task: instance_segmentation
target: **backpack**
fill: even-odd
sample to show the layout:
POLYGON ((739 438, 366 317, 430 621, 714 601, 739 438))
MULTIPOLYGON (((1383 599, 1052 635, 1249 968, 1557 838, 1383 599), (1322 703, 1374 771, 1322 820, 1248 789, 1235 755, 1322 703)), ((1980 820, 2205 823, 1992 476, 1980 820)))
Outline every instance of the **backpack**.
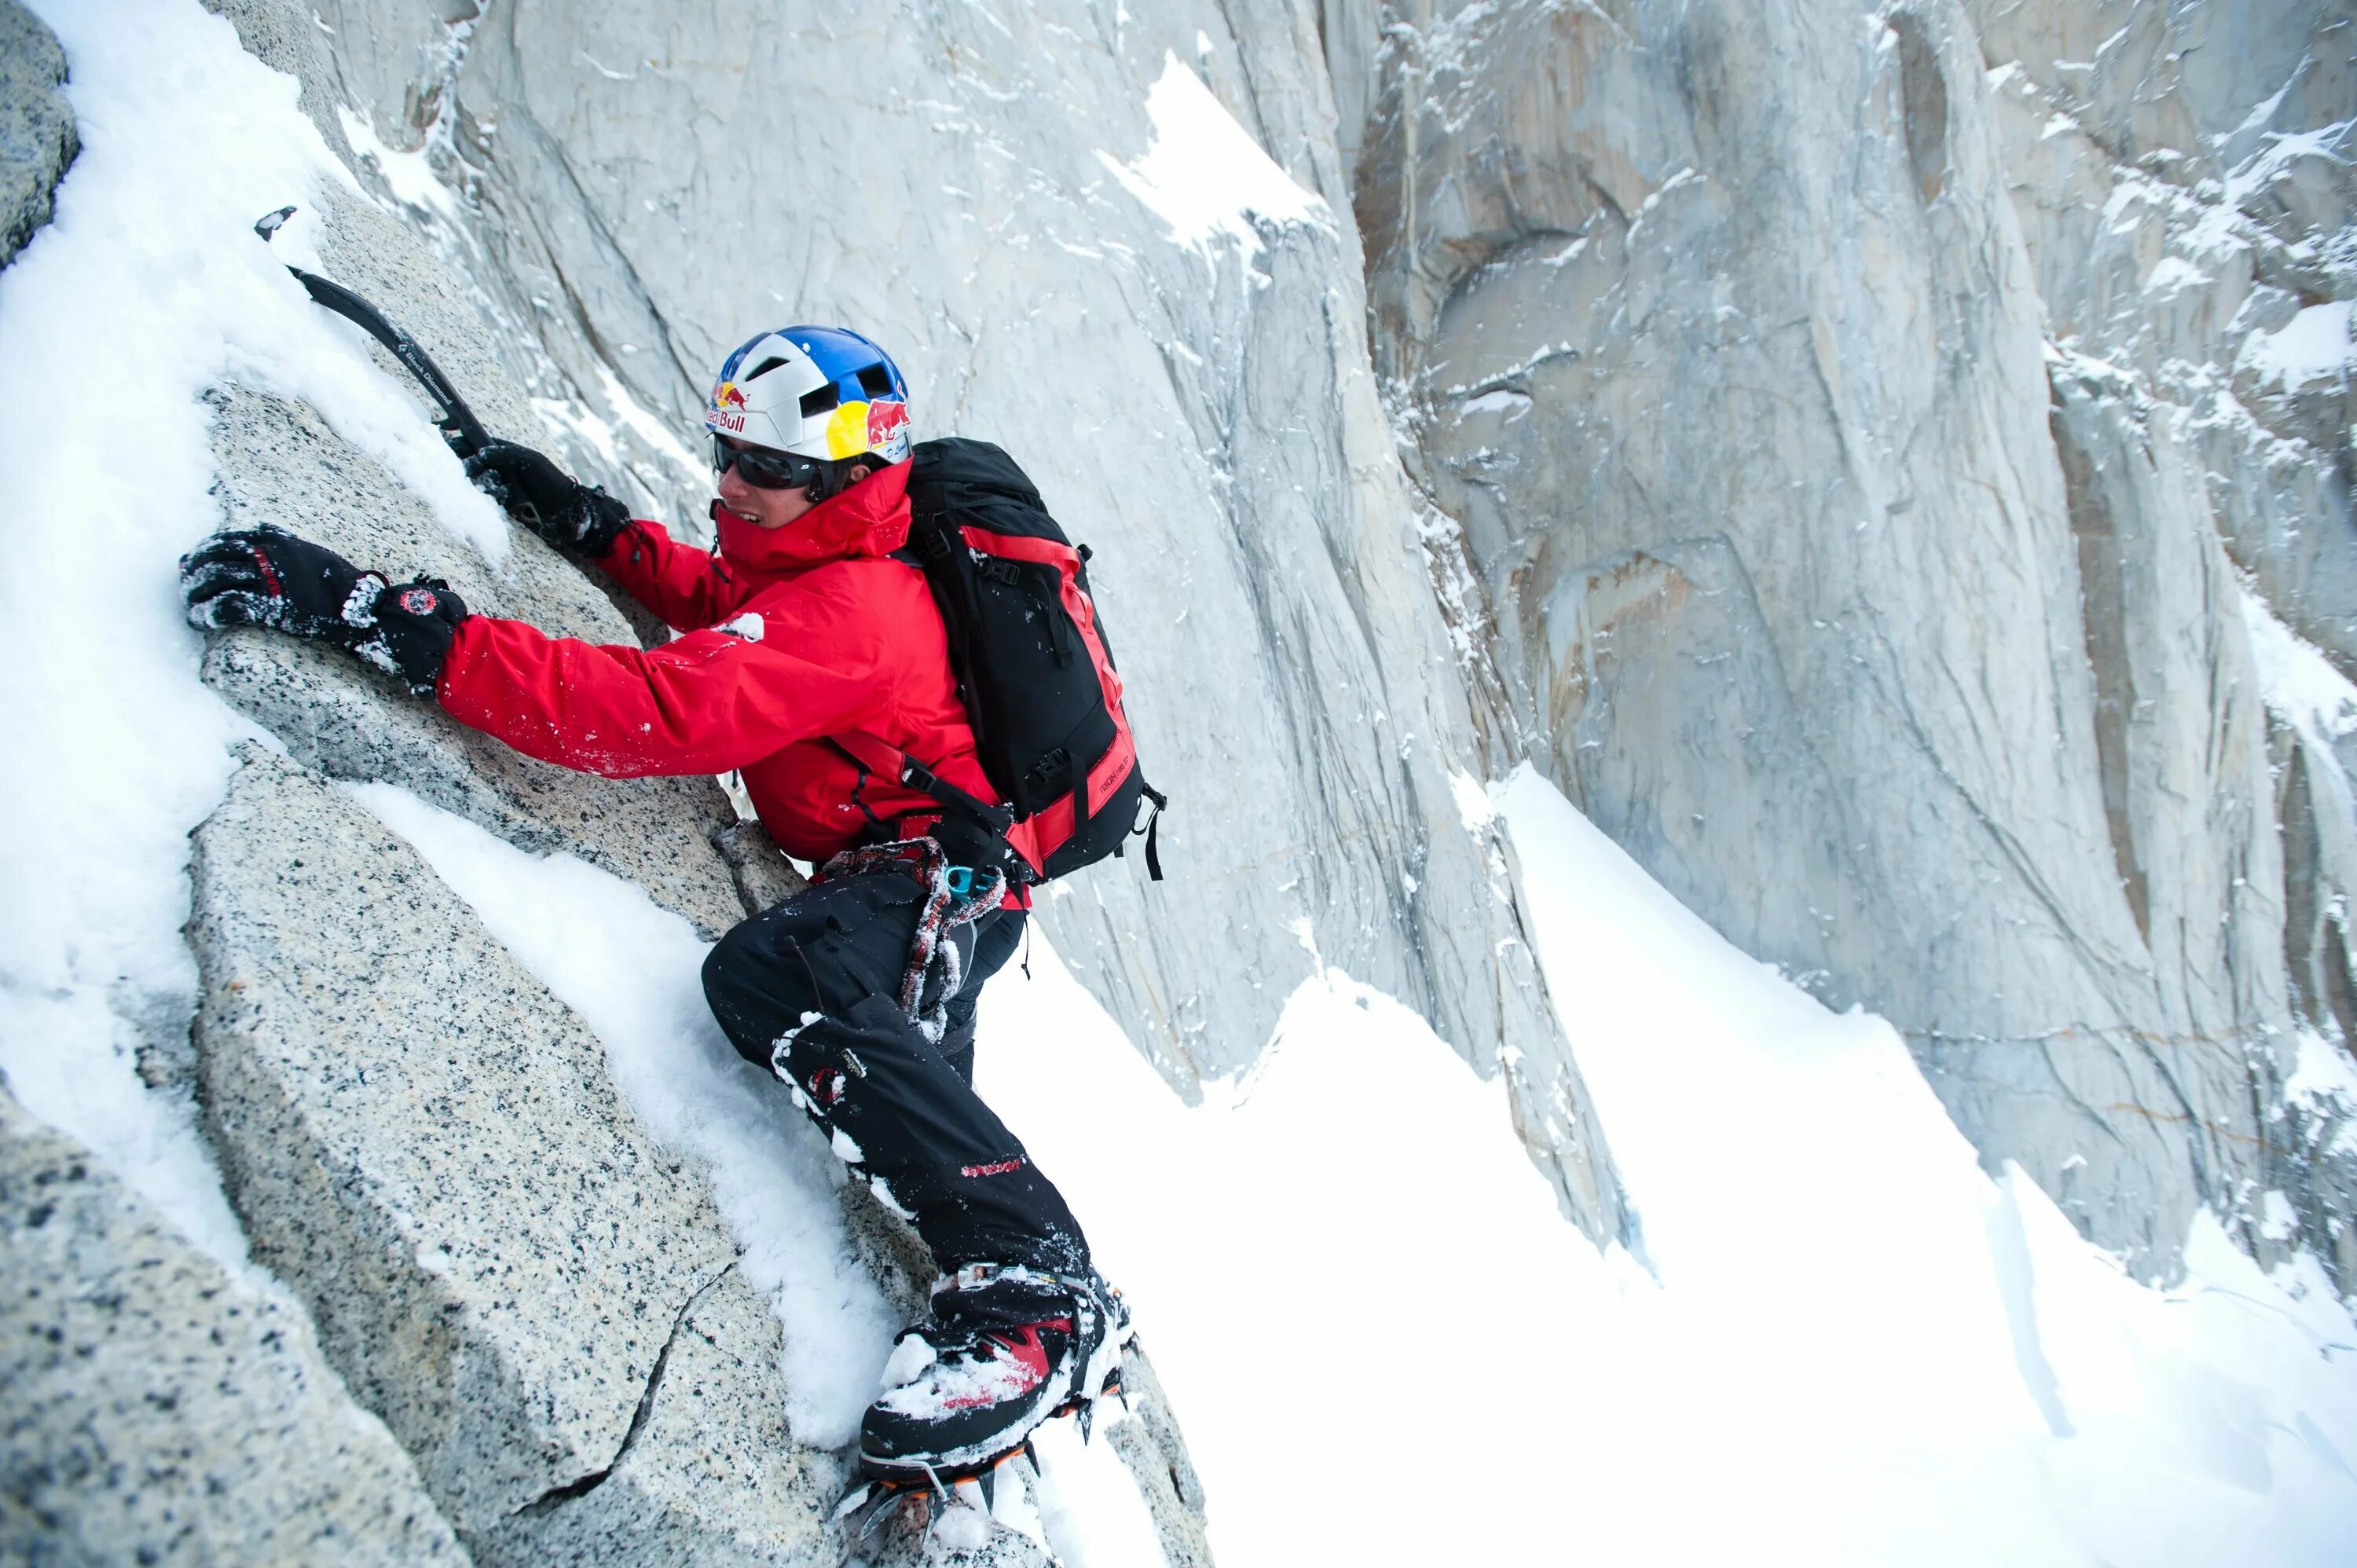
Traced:
POLYGON ((867 736, 836 737, 863 767, 884 768, 938 800, 951 816, 1015 844, 1025 865, 1004 862, 1023 881, 1053 879, 1124 851, 1143 796, 1154 804, 1145 848, 1149 875, 1159 881, 1158 822, 1168 798, 1146 783, 1122 701, 1123 688, 1087 582, 1088 548, 1071 543, 1022 469, 1000 447, 976 439, 945 438, 916 445, 908 488, 912 517, 909 545, 895 555, 921 568, 945 623, 952 670, 976 739, 980 765, 1006 807, 990 806, 935 776, 921 761, 867 736))

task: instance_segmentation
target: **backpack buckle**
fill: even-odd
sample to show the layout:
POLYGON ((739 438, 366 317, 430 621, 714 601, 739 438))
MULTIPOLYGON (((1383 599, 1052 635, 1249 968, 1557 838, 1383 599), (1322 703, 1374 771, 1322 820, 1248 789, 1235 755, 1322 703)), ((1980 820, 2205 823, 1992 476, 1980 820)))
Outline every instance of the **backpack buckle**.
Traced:
POLYGON ((975 874, 974 868, 963 865, 952 865, 945 868, 944 878, 949 890, 954 897, 963 900, 971 896, 975 874))

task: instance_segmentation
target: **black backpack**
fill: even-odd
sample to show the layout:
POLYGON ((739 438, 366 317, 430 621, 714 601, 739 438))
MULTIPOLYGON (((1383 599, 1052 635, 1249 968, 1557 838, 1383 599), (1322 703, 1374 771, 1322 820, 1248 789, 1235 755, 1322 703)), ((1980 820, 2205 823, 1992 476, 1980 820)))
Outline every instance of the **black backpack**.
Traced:
POLYGON ((1146 783, 1122 701, 1123 689, 1087 581, 1088 549, 1071 544, 1021 468, 999 446, 979 440, 946 438, 916 445, 908 486, 912 519, 908 548, 897 554, 921 567, 945 623, 952 668, 975 736, 981 766, 1007 807, 994 807, 940 779, 920 760, 867 736, 837 737, 863 766, 893 774, 940 801, 952 817, 1008 841, 1025 864, 1006 863, 1024 881, 1050 880, 1121 852, 1134 830, 1141 795, 1154 803, 1145 847, 1148 874, 1159 881, 1158 821, 1168 798, 1146 783))

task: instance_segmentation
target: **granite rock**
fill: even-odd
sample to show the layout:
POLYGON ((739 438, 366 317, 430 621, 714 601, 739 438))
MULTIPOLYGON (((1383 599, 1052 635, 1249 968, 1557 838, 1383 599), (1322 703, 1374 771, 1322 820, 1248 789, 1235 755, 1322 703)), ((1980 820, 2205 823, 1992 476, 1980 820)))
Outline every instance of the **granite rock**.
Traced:
POLYGON ((759 913, 804 888, 808 883, 758 821, 748 820, 708 829, 708 837, 729 869, 744 911, 748 916, 759 913))
POLYGON ((54 34, 15 0, 0 0, 0 267, 8 263, 52 216, 54 190, 79 152, 79 140, 73 113, 62 91, 68 66, 54 34))
POLYGON ((188 1242, 79 1144, 30 1118, 0 1086, 0 1561, 58 1565, 242 1563, 302 1568, 307 1564, 462 1565, 469 1560, 420 1484, 414 1466, 381 1423, 353 1403, 295 1303, 230 1273, 188 1242))
POLYGON ((1168 1568, 1210 1568, 1213 1561, 1208 1538, 1205 1494, 1164 1391, 1141 1346, 1125 1358, 1122 1372, 1124 1411, 1117 1418, 1109 1411, 1099 1419, 1109 1423, 1100 1429, 1127 1466, 1152 1515, 1168 1568))
POLYGON ((830 1502, 848 1482, 839 1457, 796 1444, 784 1419, 780 1327, 774 1313, 732 1266, 702 1287, 681 1312, 659 1354, 620 1447, 608 1465, 528 1505, 511 1518, 486 1526, 476 1550, 486 1562, 560 1562, 586 1568, 688 1562, 722 1568, 825 1562, 830 1502))
POLYGON ((468 1539, 614 1465, 659 1359, 687 1306, 732 1263, 735 1249, 699 1184, 646 1134, 615 1094, 597 1037, 514 961, 402 841, 320 777, 257 751, 198 834, 191 927, 204 988, 196 1026, 206 1128, 258 1262, 286 1282, 309 1307, 328 1357, 414 1456, 430 1493, 468 1539))

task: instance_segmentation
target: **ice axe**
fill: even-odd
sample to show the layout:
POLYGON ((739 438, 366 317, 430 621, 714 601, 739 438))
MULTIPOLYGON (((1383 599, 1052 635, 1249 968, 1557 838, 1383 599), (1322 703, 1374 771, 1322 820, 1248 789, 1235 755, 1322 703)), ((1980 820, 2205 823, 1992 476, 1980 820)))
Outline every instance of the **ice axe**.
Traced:
MULTIPOLYGON (((436 424, 449 447, 463 461, 485 448, 492 440, 445 374, 412 336, 390 321, 374 305, 337 283, 290 264, 287 268, 314 301, 353 322, 383 346, 416 379, 441 413, 436 424)), ((264 216, 253 225, 257 235, 267 243, 296 209, 292 204, 264 216)))

